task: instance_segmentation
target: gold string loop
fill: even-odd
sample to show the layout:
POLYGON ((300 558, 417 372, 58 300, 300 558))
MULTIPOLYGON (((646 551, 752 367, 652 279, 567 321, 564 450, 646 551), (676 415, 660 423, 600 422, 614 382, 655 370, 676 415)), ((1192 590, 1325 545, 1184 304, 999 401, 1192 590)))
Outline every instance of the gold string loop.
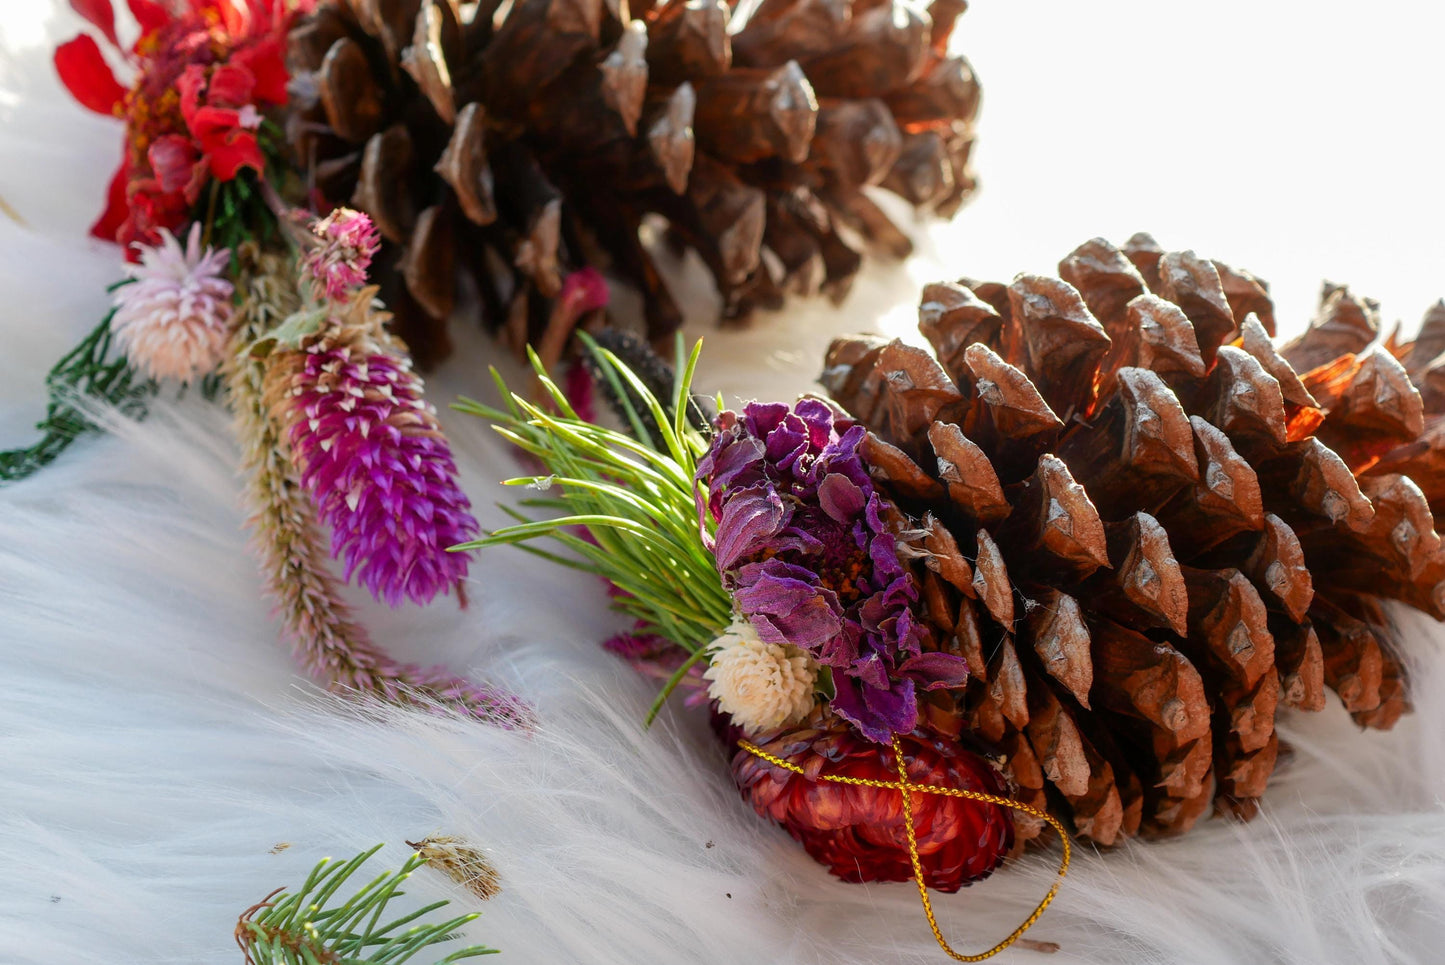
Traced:
MULTIPOLYGON (((1037 922, 1056 895, 1071 861, 1071 845, 1068 835, 1061 823, 1050 814, 1006 797, 963 789, 915 784, 908 780, 902 747, 896 737, 892 741, 899 777, 897 782, 822 774, 817 777, 822 781, 900 791, 902 800, 905 829, 915 881, 927 920, 939 947, 956 962, 979 962, 990 958, 1012 945, 1037 922), (926 884, 917 842, 912 803, 912 793, 933 794, 1004 806, 1043 820, 1058 834, 1064 847, 1057 877, 1048 892, 1025 921, 1004 939, 985 952, 967 955, 955 951, 945 939, 937 922, 926 884)), ((806 772, 799 766, 767 752, 744 739, 738 745, 744 750, 773 765, 806 777, 806 772)))

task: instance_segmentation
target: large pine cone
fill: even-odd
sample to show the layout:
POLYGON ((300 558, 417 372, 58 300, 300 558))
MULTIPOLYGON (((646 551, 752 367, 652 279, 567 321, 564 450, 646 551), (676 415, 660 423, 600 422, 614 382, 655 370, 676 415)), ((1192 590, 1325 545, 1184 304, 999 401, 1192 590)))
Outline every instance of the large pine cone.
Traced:
POLYGON ((642 292, 650 338, 677 329, 682 316, 639 233, 648 215, 661 217, 670 240, 696 249, 718 284, 727 317, 744 316, 754 305, 777 305, 785 291, 844 293, 861 261, 857 235, 898 256, 911 248, 906 237, 862 190, 880 184, 916 205, 951 215, 974 187, 967 167, 979 91, 966 60, 946 54, 947 41, 965 0, 933 0, 925 14, 898 0, 762 0, 739 31, 729 34, 730 1, 720 0, 620 3, 601 0, 515 0, 497 24, 498 0, 471 7, 465 21, 455 0, 330 0, 290 34, 295 93, 288 135, 321 203, 349 203, 371 214, 386 241, 376 270, 402 334, 424 364, 448 351, 444 322, 458 298, 459 274, 474 278, 486 322, 514 348, 542 340, 565 273, 589 264, 609 270, 642 292))
MULTIPOLYGON (((899 791, 821 781, 820 774, 894 782, 898 777, 893 750, 862 738, 850 724, 821 707, 803 724, 754 737, 754 742, 764 751, 804 768, 807 776, 792 774, 740 748, 732 760, 733 775, 743 795, 761 816, 779 822, 811 855, 835 875, 849 882, 902 881, 914 878, 899 791)), ((913 792, 912 800, 916 839, 928 887, 951 893, 992 873, 1014 845, 1012 811, 1001 806, 945 796, 913 792)), ((986 760, 962 748, 958 740, 923 727, 899 739, 911 783, 999 795, 1007 793, 999 773, 986 760)))
MULTIPOLYGON (((1165 253, 1145 234, 1120 249, 1099 238, 1062 260, 1057 278, 1021 274, 1012 284, 942 283, 924 289, 920 328, 938 354, 877 338, 840 338, 829 351, 823 381, 836 400, 871 429, 867 453, 881 484, 907 511, 931 516, 930 561, 920 567, 930 619, 972 666, 963 696, 939 697, 929 713, 961 723, 1000 749, 1022 802, 1050 808, 1095 842, 1184 831, 1213 806, 1251 816, 1279 755, 1276 705, 1319 710, 1329 686, 1363 727, 1389 728, 1408 707, 1406 681, 1383 600, 1397 600, 1445 618, 1445 555, 1431 512, 1445 509, 1445 305, 1434 311, 1417 341, 1365 351, 1379 331, 1377 306, 1341 287, 1327 286, 1321 311, 1306 333, 1278 350, 1272 341, 1272 306, 1263 281, 1188 251, 1165 253)), ((1021 838, 1039 833, 1039 823, 1019 820, 1021 838)))

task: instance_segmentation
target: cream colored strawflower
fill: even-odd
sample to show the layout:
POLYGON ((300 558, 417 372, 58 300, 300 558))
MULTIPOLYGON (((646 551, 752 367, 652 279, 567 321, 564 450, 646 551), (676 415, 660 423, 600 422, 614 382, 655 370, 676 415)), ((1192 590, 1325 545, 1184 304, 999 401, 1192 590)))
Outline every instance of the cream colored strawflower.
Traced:
POLYGON ((116 309, 111 325, 119 346, 134 366, 153 378, 189 381, 211 372, 221 360, 232 310, 233 285, 221 276, 229 262, 229 250, 201 250, 199 222, 193 225, 184 251, 175 237, 162 228, 162 243, 155 247, 140 246, 141 264, 127 267, 134 282, 117 288, 114 298, 116 309))
POLYGON ((801 720, 813 707, 818 665, 810 654, 794 645, 769 643, 760 639, 752 625, 746 619, 736 618, 726 631, 711 644, 712 657, 704 676, 710 682, 709 695, 733 721, 749 733, 775 728, 801 720))

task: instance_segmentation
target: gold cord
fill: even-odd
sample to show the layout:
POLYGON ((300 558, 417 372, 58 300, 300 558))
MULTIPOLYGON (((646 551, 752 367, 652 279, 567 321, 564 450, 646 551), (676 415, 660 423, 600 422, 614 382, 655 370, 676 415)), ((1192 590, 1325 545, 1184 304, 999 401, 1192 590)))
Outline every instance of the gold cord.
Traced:
MULTIPOLYGON (((953 960, 961 962, 979 962, 990 958, 1012 945, 1035 924, 1055 897, 1070 864, 1071 844, 1065 829, 1057 819, 1045 812, 1005 797, 963 789, 914 784, 908 780, 902 747, 896 737, 892 741, 899 777, 897 782, 822 774, 817 778, 824 781, 900 791, 902 799, 905 828, 914 875, 926 917, 937 943, 953 960), (947 796, 1003 806, 1042 819, 1058 833, 1064 847, 1057 878, 1046 895, 1024 922, 1004 939, 985 952, 967 955, 955 951, 945 939, 937 922, 928 893, 919 853, 913 816, 912 797, 913 792, 947 796)), ((773 765, 805 777, 804 768, 762 750, 745 739, 738 744, 744 750, 773 765)))

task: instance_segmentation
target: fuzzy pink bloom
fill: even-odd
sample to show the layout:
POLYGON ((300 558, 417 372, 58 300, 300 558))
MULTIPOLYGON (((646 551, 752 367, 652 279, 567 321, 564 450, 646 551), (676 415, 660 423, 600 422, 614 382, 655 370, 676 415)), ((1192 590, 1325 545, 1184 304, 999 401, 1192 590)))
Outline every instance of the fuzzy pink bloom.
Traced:
POLYGON ((185 250, 170 232, 160 228, 161 242, 157 247, 139 246, 140 263, 126 267, 134 282, 117 288, 114 298, 115 311, 111 324, 119 347, 136 367, 154 378, 190 381, 213 370, 221 360, 232 313, 233 285, 221 276, 231 259, 229 250, 200 250, 200 223, 192 225, 185 250))
POLYGON ((342 207, 334 210, 326 217, 311 223, 311 231, 319 241, 304 257, 305 268, 314 280, 321 285, 327 297, 342 302, 366 282, 369 266, 379 247, 379 235, 368 216, 352 209, 342 207))

